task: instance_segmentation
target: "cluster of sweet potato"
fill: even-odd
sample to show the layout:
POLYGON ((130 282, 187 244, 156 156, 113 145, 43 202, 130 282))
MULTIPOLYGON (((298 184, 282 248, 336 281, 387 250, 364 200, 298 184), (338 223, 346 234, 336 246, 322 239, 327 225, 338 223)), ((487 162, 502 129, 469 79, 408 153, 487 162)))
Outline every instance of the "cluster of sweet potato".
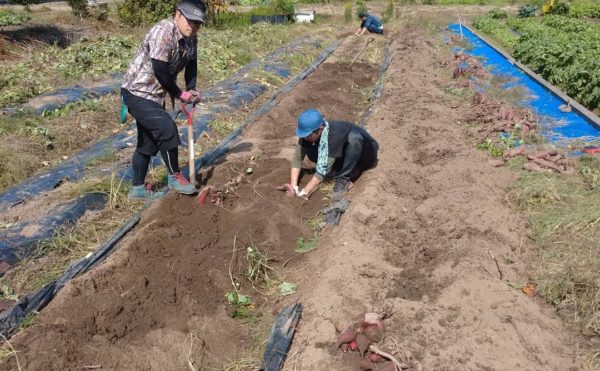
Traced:
POLYGON ((384 337, 385 327, 381 316, 375 313, 366 313, 364 318, 352 325, 338 336, 335 347, 340 349, 344 352, 358 352, 360 359, 358 366, 363 370, 372 371, 395 371, 404 368, 411 367, 403 365, 390 354, 379 349, 375 344, 381 342, 384 337))
POLYGON ((521 139, 526 139, 536 132, 537 118, 530 109, 518 108, 506 103, 495 101, 491 96, 477 91, 473 97, 472 105, 473 109, 467 119, 472 122, 477 122, 483 125, 479 130, 479 138, 482 142, 494 133, 504 132, 509 134, 514 133, 518 128, 521 139))
MULTIPOLYGON (((453 59, 449 60, 444 63, 445 65, 453 67, 453 79, 459 79, 459 77, 476 78, 485 78, 489 74, 483 67, 478 59, 467 54, 462 53, 458 53, 454 55, 453 59)), ((459 83, 460 87, 466 87, 470 86, 469 80, 460 79, 459 83)))

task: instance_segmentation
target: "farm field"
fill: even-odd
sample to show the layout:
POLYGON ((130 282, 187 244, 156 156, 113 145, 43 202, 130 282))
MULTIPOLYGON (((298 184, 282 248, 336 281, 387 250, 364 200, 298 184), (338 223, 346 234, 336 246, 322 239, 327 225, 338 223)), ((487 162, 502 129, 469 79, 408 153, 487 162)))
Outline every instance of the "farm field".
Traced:
MULTIPOLYGON (((102 154, 85 166, 86 174, 6 209, 0 217, 0 232, 27 220, 49 215, 64 203, 96 191, 108 197, 105 209, 86 212, 77 223, 66 225, 2 271, 0 301, 4 309, 59 277, 70 263, 91 253, 138 212, 141 220, 118 243, 113 253, 91 270, 66 283, 45 308, 30 314, 0 347, 0 370, 258 370, 276 316, 285 306, 300 302, 304 310, 282 370, 393 370, 393 357, 403 369, 600 370, 600 261, 598 237, 600 160, 592 153, 578 157, 543 140, 533 111, 520 103, 528 92, 481 68, 481 61, 468 55, 468 45, 447 27, 460 16, 584 106, 597 111, 600 98, 595 96, 596 60, 590 56, 598 45, 592 4, 574 2, 571 16, 516 17, 523 3, 440 0, 436 5, 370 1, 365 3, 370 12, 385 17, 385 35, 355 36, 357 3, 350 8, 342 3, 295 5, 318 12, 315 24, 278 25, 229 23, 200 30, 199 82, 204 92, 233 76, 237 82, 253 81, 265 87, 257 97, 234 111, 216 114, 196 141, 198 156, 208 154, 244 123, 239 139, 220 160, 200 170, 201 185, 218 189, 219 199, 201 206, 196 198, 171 193, 149 205, 127 200, 128 183, 115 175, 130 165, 131 149, 102 154), (325 224, 333 184, 327 182, 308 200, 287 197, 275 187, 289 180, 290 161, 294 151, 296 116, 307 108, 317 108, 329 119, 343 119, 363 125, 380 144, 377 166, 363 173, 346 196, 349 206, 338 225, 325 224), (238 78, 235 71, 303 40, 314 40, 275 61, 286 64, 289 77, 256 68, 238 78), (375 312, 381 334, 360 333, 367 343, 364 357, 351 347, 363 348, 354 332, 351 341, 342 339, 353 326, 370 327, 364 319, 375 312), (335 50, 298 82, 292 79, 316 61, 335 40, 335 50), (371 356, 378 351, 386 352, 382 359, 371 356)), ((89 27, 80 27, 72 15, 56 10, 30 13, 31 20, 0 29, 3 74, 0 80, 0 105, 17 105, 56 88, 105 82, 110 74, 123 72, 148 27, 131 28, 119 22, 114 8, 109 7, 108 21, 92 20, 89 27), (66 44, 53 46, 50 40, 21 38, 29 24, 46 27, 60 21, 63 25, 47 35, 66 44)), ((12 188, 60 164, 106 137, 131 134, 132 127, 118 124, 119 96, 108 94, 38 115, 28 111, 0 117, 0 153, 8 153, 0 163, 0 191, 12 188)), ((162 165, 153 169, 149 179, 158 186, 166 184, 162 165)), ((239 14, 253 10, 252 6, 236 7, 239 14)))

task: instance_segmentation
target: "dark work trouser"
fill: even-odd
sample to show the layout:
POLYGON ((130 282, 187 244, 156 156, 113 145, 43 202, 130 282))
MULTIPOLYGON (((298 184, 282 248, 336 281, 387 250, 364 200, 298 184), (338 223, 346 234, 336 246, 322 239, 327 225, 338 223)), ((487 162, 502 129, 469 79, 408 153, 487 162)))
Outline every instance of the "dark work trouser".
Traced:
POLYGON ((145 179, 150 161, 150 157, 155 155, 160 151, 164 162, 167 166, 167 170, 171 174, 179 172, 178 159, 178 147, 180 143, 179 134, 175 123, 171 117, 159 103, 133 95, 125 89, 120 89, 123 95, 129 112, 136 120, 136 124, 138 132, 137 145, 132 160, 132 167, 133 177, 132 184, 136 186, 144 184, 145 179))
POLYGON ((377 142, 367 139, 358 130, 351 130, 348 135, 348 140, 342 158, 337 160, 334 169, 333 176, 338 187, 343 187, 349 180, 353 180, 359 177, 362 172, 374 166, 377 159, 378 146, 377 142))
POLYGON ((373 27, 368 27, 367 29, 370 33, 383 34, 385 30, 377 28, 373 27))

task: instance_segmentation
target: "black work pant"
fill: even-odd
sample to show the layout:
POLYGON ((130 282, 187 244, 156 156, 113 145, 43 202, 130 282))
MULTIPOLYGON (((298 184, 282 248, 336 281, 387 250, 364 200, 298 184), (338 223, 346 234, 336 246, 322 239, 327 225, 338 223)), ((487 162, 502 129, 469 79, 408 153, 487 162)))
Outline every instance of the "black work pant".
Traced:
POLYGON ((383 34, 384 34, 384 30, 382 29, 372 27, 368 27, 367 29, 370 33, 383 34))
POLYGON ((127 89, 120 89, 129 112, 136 120, 136 124, 138 133, 136 149, 132 161, 132 168, 133 176, 132 183, 134 186, 143 185, 150 161, 150 157, 155 155, 160 151, 164 161, 170 174, 179 172, 178 159, 178 147, 180 143, 179 134, 175 122, 171 117, 159 103, 133 95, 127 89))
POLYGON ((372 167, 376 164, 378 148, 377 142, 365 138, 359 131, 351 130, 348 135, 348 141, 345 147, 342 158, 338 159, 334 165, 332 176, 337 180, 341 180, 346 182, 350 180, 354 180, 360 176, 362 172, 372 167))

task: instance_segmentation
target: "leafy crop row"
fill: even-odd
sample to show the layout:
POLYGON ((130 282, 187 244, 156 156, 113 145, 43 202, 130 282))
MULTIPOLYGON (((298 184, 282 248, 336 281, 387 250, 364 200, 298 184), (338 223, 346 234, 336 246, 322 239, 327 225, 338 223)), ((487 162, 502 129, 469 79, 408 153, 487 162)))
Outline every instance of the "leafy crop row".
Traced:
POLYGON ((25 13, 20 12, 16 13, 9 10, 4 9, 0 9, 0 27, 4 26, 17 25, 24 23, 31 18, 25 13))
POLYGON ((492 18, 488 16, 480 16, 478 17, 474 17, 473 22, 473 26, 484 33, 493 37, 505 48, 512 49, 518 40, 519 36, 515 33, 503 22, 499 20, 492 18))
POLYGON ((571 4, 569 11, 569 16, 578 18, 583 17, 600 18, 600 3, 588 3, 584 4, 571 4))
POLYGON ((537 18, 509 19, 506 23, 490 18, 474 20, 474 27, 489 35, 495 36, 504 46, 511 47, 515 58, 526 65, 551 83, 561 88, 570 96, 590 109, 600 108, 600 47, 600 27, 592 25, 584 21, 558 16, 547 16, 542 19, 537 18), (515 39, 508 33, 516 30, 520 36, 515 39))

